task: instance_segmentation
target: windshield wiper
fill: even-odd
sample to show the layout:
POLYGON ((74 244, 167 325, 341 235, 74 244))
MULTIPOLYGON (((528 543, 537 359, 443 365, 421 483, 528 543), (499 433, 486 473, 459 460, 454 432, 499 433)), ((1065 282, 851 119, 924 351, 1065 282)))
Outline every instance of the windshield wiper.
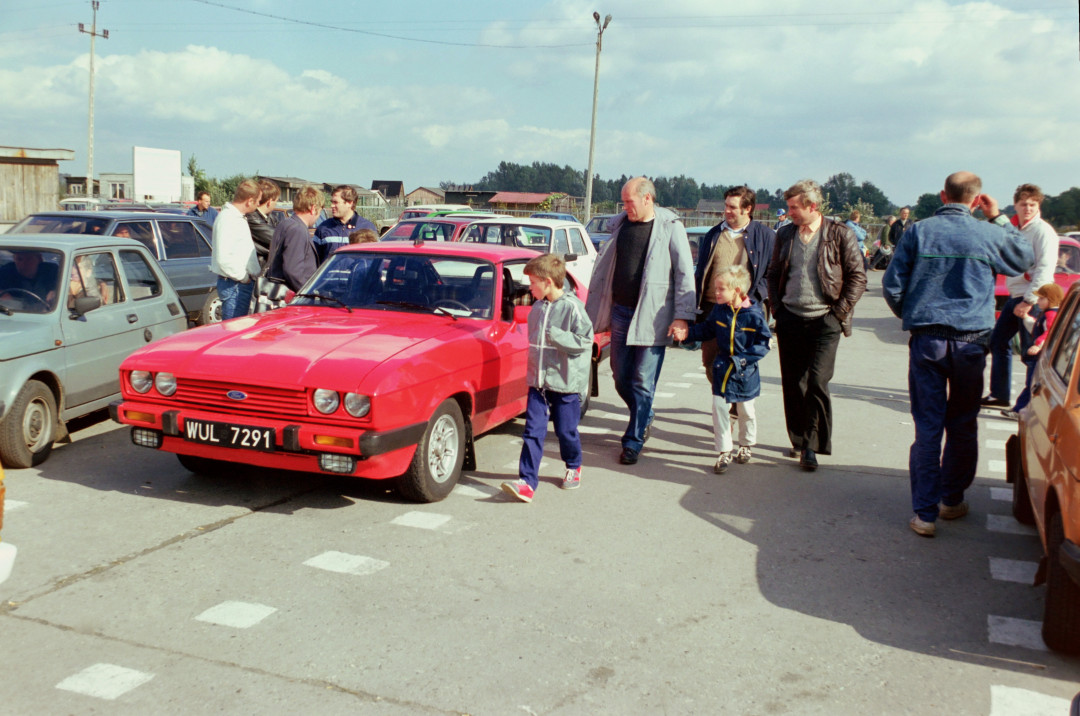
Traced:
POLYGON ((427 305, 403 301, 387 301, 377 301, 374 305, 382 305, 419 310, 428 312, 445 314, 454 320, 458 320, 457 316, 452 313, 443 307, 439 306, 434 307, 427 305))
POLYGON ((344 301, 332 296, 327 296, 315 293, 298 293, 295 297, 318 299, 335 303, 346 309, 350 314, 352 310, 344 301))

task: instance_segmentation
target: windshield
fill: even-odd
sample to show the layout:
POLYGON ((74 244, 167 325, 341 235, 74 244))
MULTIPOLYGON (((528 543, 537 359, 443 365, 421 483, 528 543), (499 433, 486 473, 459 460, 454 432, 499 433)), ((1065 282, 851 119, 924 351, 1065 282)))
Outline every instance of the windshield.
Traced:
POLYGON ((432 221, 417 221, 405 223, 399 223, 380 240, 413 240, 419 238, 425 241, 447 241, 452 240, 455 227, 452 223, 432 221))
POLYGON ((468 242, 499 244, 534 249, 547 250, 550 245, 551 235, 551 229, 546 227, 515 224, 495 223, 471 224, 462 240, 468 242))
POLYGON ((57 251, 15 248, 11 249, 0 249, 0 313, 14 312, 43 314, 51 312, 56 306, 59 292, 63 254, 57 251))
POLYGON ((336 305, 354 308, 450 314, 457 317, 488 318, 493 317, 495 268, 492 263, 476 259, 409 254, 363 252, 336 252, 290 305, 336 305))
POLYGON ((73 234, 103 234, 110 222, 109 218, 88 218, 77 216, 44 215, 28 217, 10 229, 9 234, 29 234, 50 233, 73 234))
POLYGON ((590 221, 586 228, 587 232, 591 233, 610 233, 610 225, 613 217, 593 217, 590 221))

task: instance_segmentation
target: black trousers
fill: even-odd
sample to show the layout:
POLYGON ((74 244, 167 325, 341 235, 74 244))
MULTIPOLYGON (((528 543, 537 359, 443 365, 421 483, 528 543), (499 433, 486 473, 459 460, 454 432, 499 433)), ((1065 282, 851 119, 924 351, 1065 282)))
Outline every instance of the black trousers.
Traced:
POLYGON ((809 449, 824 455, 830 455, 832 426, 831 399, 828 385, 834 373, 837 346, 842 335, 842 328, 838 319, 831 312, 820 318, 806 319, 796 316, 779 304, 775 307, 776 325, 786 425, 791 445, 798 450, 809 449))

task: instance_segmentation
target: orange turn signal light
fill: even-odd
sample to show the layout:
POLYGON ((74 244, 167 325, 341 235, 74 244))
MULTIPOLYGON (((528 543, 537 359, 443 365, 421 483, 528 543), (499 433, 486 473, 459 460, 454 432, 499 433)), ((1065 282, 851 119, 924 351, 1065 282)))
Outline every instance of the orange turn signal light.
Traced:
POLYGON ((155 423, 155 415, 151 413, 147 413, 139 411, 125 410, 125 416, 129 419, 135 421, 148 422, 152 424, 155 423))
POLYGON ((340 447, 345 448, 353 448, 353 441, 352 439, 333 436, 319 435, 314 435, 314 442, 319 445, 340 447))

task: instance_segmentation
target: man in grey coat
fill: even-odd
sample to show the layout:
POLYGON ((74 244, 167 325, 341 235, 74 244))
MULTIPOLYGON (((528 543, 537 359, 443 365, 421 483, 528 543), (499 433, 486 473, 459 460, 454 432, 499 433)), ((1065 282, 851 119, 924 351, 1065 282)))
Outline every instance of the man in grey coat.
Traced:
POLYGON ((655 187, 648 178, 636 177, 626 182, 620 195, 626 210, 612 220, 611 238, 603 245, 594 267, 585 308, 596 332, 611 331, 611 362, 616 390, 629 409, 629 422, 621 441, 622 449, 619 460, 623 464, 636 464, 653 418, 652 404, 666 349, 676 328, 685 330, 694 318, 696 306, 693 262, 684 227, 672 211, 655 206, 655 187))

